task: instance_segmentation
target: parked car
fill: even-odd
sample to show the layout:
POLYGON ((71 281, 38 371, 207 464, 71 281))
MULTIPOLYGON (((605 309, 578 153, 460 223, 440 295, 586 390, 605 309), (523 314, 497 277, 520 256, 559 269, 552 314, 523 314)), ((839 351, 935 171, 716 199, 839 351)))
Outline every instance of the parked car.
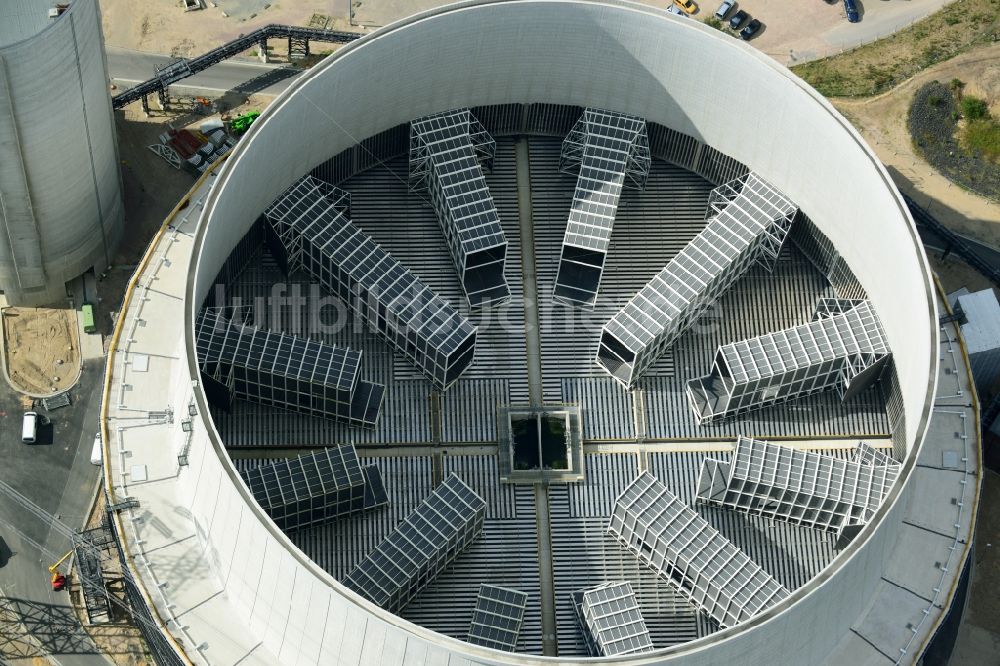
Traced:
POLYGON ((697 12, 698 8, 697 4, 692 0, 673 0, 674 6, 678 7, 688 14, 693 14, 697 12))
POLYGON ((727 16, 732 10, 735 4, 735 0, 725 0, 719 7, 715 13, 715 17, 721 20, 725 20, 727 16))
POLYGON ((90 456, 90 462, 95 465, 101 466, 103 461, 103 445, 102 436, 100 432, 95 435, 90 456))
POLYGON ((860 14, 855 0, 844 0, 844 6, 848 21, 852 23, 860 22, 860 14))
POLYGON ((688 16, 682 11, 683 10, 672 4, 667 7, 667 10, 669 13, 684 17, 688 16))
POLYGON ((33 444, 37 442, 39 434, 39 429, 50 425, 51 421, 47 416, 33 411, 28 411, 23 414, 22 427, 22 442, 28 444, 33 444))
POLYGON ((33 411, 24 412, 22 423, 22 432, 21 439, 23 443, 32 444, 36 442, 38 425, 39 425, 39 415, 33 411))
POLYGON ((750 18, 750 15, 745 11, 741 9, 731 16, 729 20, 729 25, 732 30, 738 30, 743 23, 750 18))
POLYGON ((750 40, 757 34, 762 27, 762 23, 756 19, 752 19, 740 32, 740 37, 744 40, 750 40))

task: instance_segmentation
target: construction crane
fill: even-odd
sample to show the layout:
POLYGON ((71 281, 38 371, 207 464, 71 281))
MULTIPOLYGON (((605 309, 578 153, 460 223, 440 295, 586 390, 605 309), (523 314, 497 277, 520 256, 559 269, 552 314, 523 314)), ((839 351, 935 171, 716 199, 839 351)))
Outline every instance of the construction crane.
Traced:
POLYGON ((73 555, 74 551, 70 550, 56 562, 48 568, 51 575, 51 586, 53 591, 62 591, 66 586, 67 581, 66 576, 59 572, 58 567, 73 555))
MULTIPOLYGON (((67 582, 65 576, 58 572, 58 568, 75 552, 79 551, 82 556, 99 562, 101 555, 99 549, 85 539, 78 538, 78 533, 49 512, 39 506, 5 482, 0 481, 0 495, 4 495, 53 529, 57 533, 68 539, 73 545, 73 549, 57 560, 48 570, 52 575, 51 583, 54 591, 63 590, 67 582), (61 583, 62 587, 56 587, 57 583, 61 583)), ((85 594, 89 592, 106 600, 109 605, 114 605, 129 616, 136 625, 141 625, 149 631, 159 633, 162 629, 147 617, 131 608, 128 603, 109 593, 103 584, 97 584, 81 571, 80 582, 85 594)), ((45 557, 55 557, 52 553, 42 545, 33 541, 12 525, 7 525, 23 538, 37 548, 45 557)), ((133 585, 137 584, 127 567, 122 567, 121 576, 133 585)))

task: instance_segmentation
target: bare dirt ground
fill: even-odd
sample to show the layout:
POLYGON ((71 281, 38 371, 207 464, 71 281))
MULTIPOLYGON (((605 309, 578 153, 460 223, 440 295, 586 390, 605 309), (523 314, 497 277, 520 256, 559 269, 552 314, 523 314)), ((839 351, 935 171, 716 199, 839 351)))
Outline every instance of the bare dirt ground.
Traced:
POLYGON ((909 106, 916 90, 930 79, 948 82, 955 77, 965 82, 968 93, 994 100, 1000 97, 1000 43, 967 53, 927 70, 885 94, 867 99, 832 99, 834 104, 859 130, 887 167, 898 187, 955 231, 994 247, 1000 247, 1000 204, 966 191, 945 178, 915 153, 906 123, 909 106))
MULTIPOLYGON (((853 24, 847 22, 842 2, 827 3, 817 0, 791 3, 787 0, 741 0, 737 6, 763 22, 765 28, 750 44, 786 64, 827 56, 889 34, 937 10, 950 0, 915 0, 886 2, 881 0, 858 0, 863 12, 862 22, 853 24)), ((384 25, 417 12, 446 4, 443 0, 353 0, 352 11, 354 23, 372 27, 384 25)), ((707 0, 698 3, 700 9, 693 18, 703 21, 712 16, 723 0, 707 0)), ((670 0, 638 0, 644 4, 663 9, 670 0)))
POLYGON ((16 387, 27 393, 38 394, 48 394, 71 388, 78 376, 81 363, 75 310, 65 309, 9 307, 3 310, 3 320, 6 363, 9 377, 16 387))
MULTIPOLYGON (((361 31, 360 26, 350 26, 348 15, 349 2, 331 2, 327 0, 286 0, 282 2, 245 0, 202 0, 204 9, 186 12, 182 8, 179 0, 100 0, 106 45, 185 57, 194 56, 268 24, 308 25, 314 13, 329 19, 324 25, 327 29, 361 31)), ((276 42, 277 50, 287 49, 276 42)))
MULTIPOLYGON (((315 13, 329 18, 326 28, 357 31, 383 26, 421 11, 446 4, 449 0, 298 0, 203 0, 204 9, 185 13, 179 0, 100 0, 104 18, 105 37, 107 45, 186 57, 200 53, 269 23, 307 25, 315 13)), ((831 55, 889 34, 937 10, 951 0, 909 0, 905 1, 857 0, 862 12, 862 22, 853 24, 847 23, 842 2, 827 3, 816 0, 791 4, 786 0, 744 0, 737 5, 763 22, 766 27, 751 44, 782 62, 789 64, 831 55)), ((715 12, 722 0, 705 0, 693 18, 703 21, 715 12)), ((664 0, 639 0, 662 10, 666 4, 664 0)), ((287 47, 274 41, 272 48, 279 57, 287 47)))

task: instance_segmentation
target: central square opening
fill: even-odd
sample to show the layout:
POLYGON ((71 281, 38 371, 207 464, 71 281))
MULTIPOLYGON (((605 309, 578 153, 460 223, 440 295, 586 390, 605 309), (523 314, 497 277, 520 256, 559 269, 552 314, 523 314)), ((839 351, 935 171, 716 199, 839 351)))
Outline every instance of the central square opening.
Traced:
POLYGON ((522 405, 498 405, 498 456, 500 480, 505 483, 576 483, 584 480, 584 470, 581 410, 578 404, 562 403, 536 406, 522 405))
POLYGON ((570 470, 570 444, 568 436, 568 416, 564 413, 554 413, 510 413, 510 423, 512 446, 513 468, 518 471, 539 470, 570 470))

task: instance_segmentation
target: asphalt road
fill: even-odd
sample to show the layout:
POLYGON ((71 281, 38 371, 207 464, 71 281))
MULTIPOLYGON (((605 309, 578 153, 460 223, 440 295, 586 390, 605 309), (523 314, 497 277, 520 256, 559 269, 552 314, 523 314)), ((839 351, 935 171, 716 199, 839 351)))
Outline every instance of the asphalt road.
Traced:
MULTIPOLYGON (((0 381, 0 478, 72 529, 82 528, 99 476, 99 469, 89 461, 94 436, 98 424, 103 364, 91 360, 84 369, 79 383, 69 391, 74 404, 48 413, 40 407, 37 411, 50 417, 51 425, 40 429, 38 443, 29 446, 20 441, 22 410, 17 394, 4 381, 0 381)), ((110 662, 100 655, 77 621, 70 606, 67 592, 52 592, 47 567, 70 549, 71 545, 64 536, 26 511, 5 495, 0 496, 0 609, 6 617, 17 614, 35 641, 5 626, 0 639, 0 663, 36 663, 30 659, 47 654, 56 663, 65 666, 106 666, 110 662)))
MULTIPOLYGON (((192 94, 206 94, 214 97, 235 90, 273 95, 277 95, 287 87, 295 76, 302 71, 282 65, 275 65, 231 59, 215 65, 187 79, 171 85, 171 89, 192 94)), ((176 59, 169 56, 107 46, 106 52, 109 72, 112 81, 121 89, 128 88, 153 77, 157 68, 168 64, 176 59)))

